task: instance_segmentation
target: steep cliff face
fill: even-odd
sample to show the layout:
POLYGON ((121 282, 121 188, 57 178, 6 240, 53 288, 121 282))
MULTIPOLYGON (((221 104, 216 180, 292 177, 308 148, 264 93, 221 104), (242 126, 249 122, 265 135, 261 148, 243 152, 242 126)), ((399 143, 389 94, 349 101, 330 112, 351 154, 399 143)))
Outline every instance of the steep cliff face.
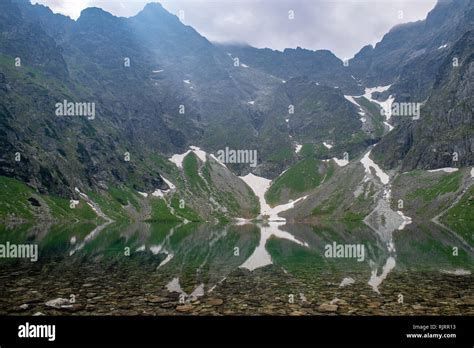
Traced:
POLYGON ((266 48, 260 49, 244 45, 228 45, 222 44, 217 46, 232 56, 238 58, 250 66, 282 79, 286 80, 299 77, 305 77, 326 86, 339 88, 347 94, 355 94, 363 92, 362 86, 356 79, 351 76, 351 70, 344 66, 344 62, 335 56, 331 51, 325 50, 319 50, 315 51, 304 49, 299 47, 295 49, 286 49, 282 52, 266 48))
POLYGON ((420 119, 403 122, 400 126, 386 136, 374 150, 375 157, 387 167, 392 168, 401 165, 401 171, 410 170, 416 168, 430 169, 446 167, 462 167, 474 164, 474 125, 473 121, 474 99, 473 83, 474 79, 474 31, 467 31, 461 39, 456 42, 437 73, 432 93, 426 103, 421 109, 420 119), (457 60, 460 65, 453 64, 457 60))
POLYGON ((375 47, 369 46, 364 47, 349 63, 350 69, 366 84, 370 86, 391 84, 390 93, 399 101, 408 101, 421 102, 428 97, 435 81, 439 69, 457 41, 468 31, 474 29, 474 2, 467 0, 440 0, 432 11, 428 14, 426 19, 421 21, 399 25, 391 29, 375 47))

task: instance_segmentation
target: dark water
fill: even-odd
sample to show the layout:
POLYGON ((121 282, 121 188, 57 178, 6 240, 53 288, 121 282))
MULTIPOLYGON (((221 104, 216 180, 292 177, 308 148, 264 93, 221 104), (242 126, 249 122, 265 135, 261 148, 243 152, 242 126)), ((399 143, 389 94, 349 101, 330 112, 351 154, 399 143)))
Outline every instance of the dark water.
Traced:
POLYGON ((411 224, 387 237, 379 235, 363 224, 345 224, 333 222, 318 226, 275 223, 214 226, 203 224, 157 224, 139 223, 131 225, 115 223, 99 227, 89 224, 0 226, 0 243, 30 243, 38 245, 38 259, 35 263, 25 259, 0 259, 0 314, 23 315, 41 314, 52 315, 260 315, 291 315, 320 314, 327 315, 474 314, 474 265, 472 248, 454 235, 431 223, 420 225, 411 224), (326 247, 334 245, 363 245, 364 254, 327 258, 326 247), (59 298, 66 299, 57 305, 45 303, 59 298))

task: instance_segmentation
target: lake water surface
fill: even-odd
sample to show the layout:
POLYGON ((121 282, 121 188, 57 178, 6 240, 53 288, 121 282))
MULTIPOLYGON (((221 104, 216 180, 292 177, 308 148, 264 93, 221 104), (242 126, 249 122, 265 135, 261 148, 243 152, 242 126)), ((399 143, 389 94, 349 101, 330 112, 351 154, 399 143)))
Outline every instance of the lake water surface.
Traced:
POLYGON ((98 227, 90 224, 0 226, 0 244, 38 244, 38 260, 0 258, 0 314, 21 315, 303 315, 325 315, 474 314, 474 265, 472 248, 453 234, 432 223, 412 224, 388 237, 378 234, 364 224, 329 222, 322 225, 272 223, 228 225, 148 223, 125 224, 113 223, 98 227))

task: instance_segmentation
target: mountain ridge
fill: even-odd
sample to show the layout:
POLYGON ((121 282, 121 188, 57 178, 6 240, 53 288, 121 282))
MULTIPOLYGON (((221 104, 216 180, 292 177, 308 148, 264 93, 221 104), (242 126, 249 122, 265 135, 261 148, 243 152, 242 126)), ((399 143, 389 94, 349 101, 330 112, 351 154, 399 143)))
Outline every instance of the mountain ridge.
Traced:
MULTIPOLYGON (((328 50, 313 51, 300 48, 283 50, 259 49, 246 45, 214 44, 158 4, 149 4, 134 17, 117 17, 99 8, 86 8, 76 21, 52 12, 49 8, 24 1, 2 1, 0 48, 1 144, 5 156, 0 160, 0 174, 25 182, 42 193, 74 198, 76 186, 83 191, 106 191, 111 187, 120 186, 140 192, 151 192, 168 188, 161 176, 164 167, 154 159, 157 154, 165 158, 184 152, 192 145, 203 147, 210 155, 224 148, 255 150, 258 154, 258 165, 254 168, 245 163, 228 164, 229 170, 239 176, 251 173, 273 179, 278 178, 282 172, 308 160, 307 153, 317 163, 335 158, 357 158, 370 146, 381 140, 373 152, 374 159, 384 167, 401 170, 430 169, 454 165, 450 161, 423 152, 426 142, 443 144, 439 152, 457 152, 461 158, 457 165, 472 166, 472 93, 464 81, 469 80, 472 62, 470 30, 473 14, 473 4, 463 0, 441 1, 424 20, 392 28, 375 47, 365 45, 347 65, 328 50), (380 106, 362 97, 370 86, 382 84, 391 86, 370 96, 379 102, 393 95, 395 102, 428 100, 422 108, 423 119, 437 127, 424 129, 414 121, 394 116, 387 127, 380 118, 380 106), (64 101, 94 103, 98 114, 95 119, 54 117, 54 104, 64 101), (459 84, 464 88, 445 123, 441 109, 447 104, 459 84), (449 61, 458 53, 463 53, 460 70, 463 76, 449 78, 449 61), (411 57, 399 67, 395 66, 400 57, 411 57), (21 56, 22 67, 15 66, 16 56, 21 56), (442 15, 443 9, 449 9, 450 16, 442 15), (449 137, 443 138, 445 130, 449 130, 449 137), (464 36, 452 42, 462 31, 464 36), (304 156, 299 152, 302 147, 306 151, 304 156), (19 152, 21 161, 14 159, 19 152)), ((194 208, 209 216, 213 203, 204 202, 196 190, 188 198, 196 202, 194 208)), ((288 197, 284 187, 281 197, 288 197)))

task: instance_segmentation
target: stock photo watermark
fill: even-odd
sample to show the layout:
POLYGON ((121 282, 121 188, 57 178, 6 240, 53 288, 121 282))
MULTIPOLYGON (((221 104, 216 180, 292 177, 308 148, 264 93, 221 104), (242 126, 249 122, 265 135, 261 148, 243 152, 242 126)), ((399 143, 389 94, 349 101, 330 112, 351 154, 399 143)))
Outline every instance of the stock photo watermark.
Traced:
POLYGON ((76 116, 80 116, 85 117, 90 120, 94 120, 96 115, 95 110, 95 102, 68 102, 67 100, 63 100, 63 102, 59 102, 55 104, 55 112, 56 116, 70 116, 68 117, 76 116))

